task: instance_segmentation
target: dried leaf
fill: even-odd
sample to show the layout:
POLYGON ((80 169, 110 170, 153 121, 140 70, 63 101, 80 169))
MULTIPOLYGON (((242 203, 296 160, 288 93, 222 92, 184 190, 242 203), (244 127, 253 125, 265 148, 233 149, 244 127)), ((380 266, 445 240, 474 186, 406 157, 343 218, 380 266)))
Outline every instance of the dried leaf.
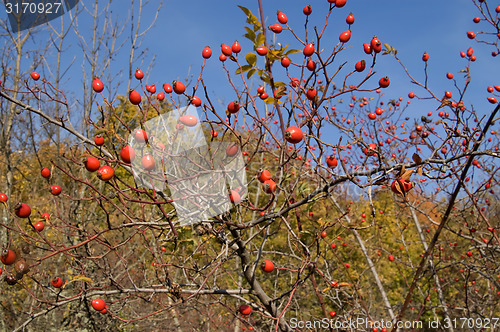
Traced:
POLYGON ((398 180, 396 180, 395 184, 395 188, 398 194, 404 196, 404 192, 403 187, 400 181, 398 180))
POLYGON ((414 153, 412 157, 413 161, 418 165, 420 165, 422 161, 421 157, 416 153, 414 153))
POLYGON ((410 178, 414 170, 415 169, 408 169, 410 170, 406 170, 403 174, 402 172, 401 179, 407 180, 410 180, 410 178))
POLYGON ((403 165, 397 176, 397 178, 401 178, 402 174, 406 171, 406 167, 403 165))
POLYGON ((286 86, 278 86, 276 90, 275 96, 278 98, 279 97, 281 97, 287 94, 286 92, 287 88, 286 86))
POLYGON ((445 97, 445 98, 442 99, 441 104, 437 109, 438 110, 443 107, 445 106, 449 106, 453 103, 450 100, 445 97))
POLYGON ((419 174, 421 176, 423 173, 422 169, 423 168, 419 167, 417 169, 418 176, 419 174))
POLYGON ((351 284, 346 282, 339 282, 337 285, 337 287, 346 286, 351 286, 351 284))
POLYGON ((94 281, 90 278, 82 275, 78 275, 74 277, 73 276, 72 281, 83 281, 87 283, 92 284, 93 282, 94 281))

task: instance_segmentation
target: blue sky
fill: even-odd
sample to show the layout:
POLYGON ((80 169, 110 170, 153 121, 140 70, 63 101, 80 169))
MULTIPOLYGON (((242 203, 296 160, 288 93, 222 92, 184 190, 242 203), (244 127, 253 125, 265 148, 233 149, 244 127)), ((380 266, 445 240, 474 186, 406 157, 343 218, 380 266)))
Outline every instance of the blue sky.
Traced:
MULTIPOLYGON (((391 0, 378 1, 368 0, 348 0, 345 7, 334 9, 323 45, 336 45, 339 33, 347 29, 345 18, 351 11, 355 17, 355 22, 351 28, 352 36, 348 44, 351 48, 344 53, 344 59, 350 61, 347 67, 350 71, 357 60, 370 58, 362 52, 362 44, 369 41, 375 35, 398 50, 398 55, 417 79, 423 79, 422 52, 427 51, 430 55, 428 70, 430 75, 429 86, 439 94, 448 89, 455 93, 452 82, 445 78, 446 71, 452 72, 461 86, 463 79, 458 72, 466 66, 466 60, 459 57, 459 52, 473 46, 478 60, 471 65, 472 79, 466 104, 474 103, 476 109, 490 111, 491 105, 487 102, 486 86, 499 83, 500 68, 497 63, 500 57, 492 58, 490 54, 493 49, 467 39, 466 31, 479 31, 485 24, 473 24, 472 17, 480 15, 470 0, 431 0, 413 1, 391 0)), ((160 88, 163 82, 171 82, 175 79, 182 79, 191 74, 196 78, 202 63, 201 51, 205 45, 211 46, 214 54, 206 66, 204 77, 214 100, 218 98, 227 102, 235 97, 230 92, 218 58, 221 43, 231 44, 236 39, 243 45, 242 55, 253 49, 245 42, 243 26, 246 17, 237 5, 243 5, 258 15, 257 1, 235 1, 165 0, 157 21, 136 53, 149 49, 144 61, 148 64, 155 53, 154 70, 146 73, 147 83, 154 83, 160 88)), ((327 1, 263 0, 266 25, 276 23, 276 11, 280 9, 287 14, 291 26, 303 37, 305 17, 301 9, 310 2, 314 8, 309 20, 309 28, 323 25, 328 6, 327 1)), ((406 102, 408 91, 414 91, 418 96, 423 92, 410 84, 399 64, 391 56, 378 56, 376 68, 377 73, 366 87, 376 86, 379 77, 389 75, 392 85, 384 91, 389 98, 404 97, 406 102)), ((78 96, 81 85, 81 66, 83 59, 74 34, 70 33, 65 43, 66 49, 63 61, 67 64, 76 59, 65 80, 65 86, 78 96)), ((149 25, 157 9, 156 1, 151 1, 143 14, 142 27, 149 25)), ((123 5, 127 1, 114 1, 113 13, 120 21, 132 8, 123 5)), ((117 72, 125 66, 129 47, 126 40, 122 57, 118 57, 112 67, 117 72)), ((285 31, 276 37, 283 44, 292 43, 291 47, 302 49, 301 45, 291 39, 289 32, 285 31)), ((414 102, 416 114, 420 116, 437 105, 414 102)), ((274 68, 275 75, 281 76, 284 72, 279 64, 274 68)), ((47 27, 41 26, 38 36, 47 36, 47 27)), ((295 54, 291 60, 302 61, 302 54, 295 54)), ((146 71, 147 67, 138 63, 134 65, 146 71)), ((26 68, 30 66, 29 60, 22 60, 26 68)), ((260 83, 255 75, 254 87, 260 83)), ((86 26, 83 16, 81 27, 86 26)), ((234 64, 229 64, 229 68, 235 69, 234 64)), ((274 35, 268 31, 268 39, 274 35)), ((128 91, 117 91, 124 95, 128 91)))
MULTIPOLYGON (((352 28, 352 37, 348 44, 352 47, 346 54, 346 60, 353 61, 351 67, 359 58, 369 59, 362 51, 362 44, 369 41, 374 34, 398 50, 398 55, 417 79, 423 79, 423 63, 420 59, 424 50, 430 54, 428 69, 430 75, 429 86, 442 94, 446 90, 454 91, 452 82, 444 77, 449 70, 461 84, 463 77, 457 72, 466 66, 466 60, 459 57, 459 52, 472 46, 478 59, 471 67, 473 77, 466 102, 474 103, 477 108, 490 110, 491 106, 486 100, 486 86, 496 84, 500 71, 497 58, 491 58, 491 49, 466 38, 466 31, 479 31, 485 24, 474 24, 472 18, 480 14, 469 0, 412 1, 390 0, 379 1, 367 0, 349 0, 345 7, 334 9, 324 41, 331 40, 332 46, 337 43, 339 33, 347 29, 345 18, 351 11, 356 18, 352 28)), ((256 1, 166 1, 155 27, 143 45, 158 55, 151 81, 161 82, 184 77, 190 72, 196 76, 201 64, 201 50, 206 45, 210 45, 215 53, 206 69, 206 80, 215 87, 213 93, 224 100, 226 83, 216 56, 220 53, 220 43, 230 44, 237 39, 243 46, 242 53, 252 51, 251 45, 245 43, 243 25, 245 16, 236 4, 244 5, 258 15, 256 1)), ((305 17, 301 8, 312 2, 313 11, 309 19, 309 27, 322 26, 328 6, 327 1, 307 1, 263 0, 266 25, 276 23, 276 13, 278 9, 286 13, 293 28, 303 36, 305 17)), ((392 84, 386 93, 392 97, 402 96, 406 98, 408 91, 414 91, 418 95, 420 90, 409 84, 402 69, 391 56, 377 57, 377 77, 389 74, 392 84)), ((303 48, 290 38, 290 33, 285 31, 279 35, 277 40, 283 44, 290 43, 298 48, 303 48)), ((302 54, 296 54, 293 59, 301 60, 302 54)), ((279 66, 275 66, 278 73, 283 69, 279 66)), ((270 31, 267 38, 273 38, 270 31)))

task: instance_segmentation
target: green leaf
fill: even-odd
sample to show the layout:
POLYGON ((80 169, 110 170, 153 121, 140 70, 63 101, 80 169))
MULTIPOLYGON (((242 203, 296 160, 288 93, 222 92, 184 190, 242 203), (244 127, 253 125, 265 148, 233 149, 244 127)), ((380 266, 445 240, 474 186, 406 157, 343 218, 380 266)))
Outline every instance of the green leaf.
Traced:
POLYGON ((249 65, 243 65, 242 67, 237 69, 235 72, 235 74, 242 74, 240 73, 245 72, 251 69, 253 67, 249 65))
POLYGON ((253 42, 255 42, 256 35, 254 31, 251 29, 247 27, 244 27, 247 32, 244 36, 245 37, 253 42))
POLYGON ((291 49, 289 50, 285 53, 283 54, 287 55, 295 53, 299 53, 303 51, 301 51, 296 49, 291 49))
POLYGON ((257 61, 257 57, 254 53, 250 52, 246 54, 245 58, 250 66, 254 67, 257 61))
POLYGON ((247 16, 251 15, 251 11, 248 9, 242 6, 238 5, 238 6, 247 16))
POLYGON ((261 33, 259 33, 256 38, 254 46, 255 45, 256 47, 259 46, 264 43, 265 39, 264 35, 261 33))
POLYGON ((254 69, 253 67, 247 74, 247 79, 249 79, 256 71, 255 67, 254 69))
POLYGON ((268 73, 261 72, 263 73, 259 73, 261 80, 268 84, 270 84, 270 79, 268 75, 266 74, 268 73))
POLYGON ((269 97, 265 99, 265 103, 268 104, 273 104, 275 99, 273 97, 269 97))

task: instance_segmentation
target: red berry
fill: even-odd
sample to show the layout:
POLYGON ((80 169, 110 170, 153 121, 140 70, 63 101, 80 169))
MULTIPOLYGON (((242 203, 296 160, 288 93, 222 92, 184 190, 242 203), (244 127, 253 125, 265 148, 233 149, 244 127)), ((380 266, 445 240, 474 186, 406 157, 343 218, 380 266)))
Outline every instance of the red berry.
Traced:
POLYGON ((332 1, 334 2, 336 7, 340 8, 344 6, 345 6, 347 0, 334 0, 336 1, 332 1))
POLYGON ((240 107, 239 102, 235 100, 236 101, 232 101, 228 104, 227 109, 229 113, 233 114, 237 113, 240 107))
POLYGON ((415 93, 414 92, 410 92, 408 95, 409 98, 412 99, 415 97, 415 93))
POLYGON ((153 83, 153 85, 150 85, 150 89, 147 91, 150 92, 152 94, 156 93, 156 87, 153 83))
POLYGON ((428 61, 429 57, 429 54, 426 52, 424 52, 422 58, 422 59, 424 62, 428 61))
POLYGON ((265 91, 264 86, 259 86, 257 89, 257 93, 259 94, 263 94, 265 91))
POLYGON ((227 59, 226 55, 222 54, 219 55, 219 60, 222 62, 226 61, 227 59))
POLYGON ((84 163, 86 168, 89 172, 93 172, 97 171, 100 167, 100 162, 97 158, 93 157, 88 157, 84 163))
POLYGON ((495 104, 497 103, 497 99, 495 97, 491 96, 489 98, 488 96, 488 100, 491 104, 495 104))
POLYGON ((316 88, 315 90, 313 87, 309 87, 306 92, 306 96, 309 100, 313 100, 317 94, 316 88))
POLYGON ((97 135, 94 139, 94 141, 97 146, 101 146, 104 145, 104 137, 101 135, 97 135))
POLYGON ((181 123, 189 127, 193 127, 197 125, 198 121, 198 119, 193 115, 189 115, 190 114, 179 117, 179 120, 181 123))
POLYGON ((304 136, 302 131, 299 127, 293 126, 291 126, 287 128, 285 134, 285 138, 289 143, 296 144, 300 142, 303 138, 304 136))
POLYGON ((236 54, 240 52, 241 50, 241 46, 238 41, 236 41, 232 44, 231 48, 232 52, 236 54))
POLYGON ((43 168, 41 171, 42 178, 43 177, 48 179, 49 177, 50 179, 51 173, 51 171, 47 168, 43 168))
POLYGON ((191 104, 197 107, 201 106, 201 99, 199 97, 195 96, 194 95, 191 99, 191 104))
POLYGON ((363 45, 363 49, 366 54, 371 54, 372 52, 372 48, 370 44, 364 43, 363 45))
POLYGON ((244 305, 244 304, 240 306, 239 310, 242 315, 249 315, 252 311, 251 307, 247 305, 244 305))
POLYGON ((121 159, 126 163, 131 163, 135 158, 135 151, 131 146, 127 145, 121 149, 120 154, 121 159))
POLYGON ((227 56, 233 55, 232 54, 232 50, 230 46, 229 48, 229 46, 225 44, 221 44, 221 50, 222 54, 226 55, 227 56))
POLYGON ((260 170, 260 171, 257 176, 257 178, 261 183, 265 183, 264 182, 271 179, 271 173, 267 170, 260 170))
POLYGON ((129 93, 129 101, 134 105, 139 105, 141 102, 141 97, 139 93, 135 90, 131 90, 129 93))
POLYGON ((303 52, 304 56, 308 56, 306 57, 313 55, 315 48, 313 43, 308 43, 310 44, 306 44, 303 50, 303 52))
POLYGON ((470 39, 474 39, 475 37, 475 33, 471 31, 468 31, 467 33, 467 37, 470 39))
POLYGON ((208 46, 206 46, 202 51, 202 57, 205 59, 209 59, 211 57, 212 53, 211 48, 208 46))
POLYGON ((449 99, 450 98, 452 98, 452 94, 451 91, 445 91, 445 97, 449 99))
POLYGON ((276 184, 273 180, 266 180, 262 185, 263 191, 269 194, 274 193, 276 189, 277 185, 276 184))
POLYGON ((95 92, 99 93, 103 91, 104 87, 102 82, 99 78, 95 77, 92 83, 92 87, 95 92))
POLYGON ((92 306, 95 310, 100 311, 104 309, 106 305, 104 301, 102 299, 98 298, 92 301, 92 306))
POLYGON ((136 69, 135 74, 134 74, 136 79, 141 80, 144 78, 144 74, 140 69, 136 69))
POLYGON ((453 74, 448 72, 446 75, 447 78, 449 79, 453 79, 454 75, 453 74))
POLYGON ((1 262, 6 265, 11 265, 15 262, 17 257, 16 253, 12 250, 8 249, 4 249, 0 257, 1 262))
POLYGON ((285 68, 289 67, 290 65, 290 59, 287 57, 283 57, 281 60, 281 65, 285 68))
POLYGON ((37 81, 40 77, 40 75, 36 72, 31 72, 30 75, 31 76, 33 80, 37 81))
POLYGON ((479 18, 481 17, 474 17, 473 20, 474 23, 479 23, 481 19, 479 18))
POLYGON ((275 267, 273 262, 269 260, 264 260, 261 265, 261 269, 265 272, 267 273, 271 273, 273 271, 275 267))
POLYGON ((261 46, 256 48, 256 51, 259 55, 264 56, 266 55, 268 51, 267 47, 263 46, 261 46))
POLYGON ((394 259, 395 259, 393 255, 389 255, 388 257, 389 261, 394 261, 394 259))
POLYGON ((343 43, 345 43, 349 41, 351 37, 351 31, 349 30, 347 30, 343 32, 339 35, 339 41, 343 43))
POLYGON ((185 87, 184 83, 177 81, 173 81, 172 85, 173 87, 174 92, 177 94, 183 94, 185 91, 186 87, 185 87))
POLYGON ((313 71, 316 69, 316 63, 311 59, 310 58, 307 62, 306 66, 308 70, 313 71))
POLYGON ((24 203, 18 203, 15 207, 14 209, 17 216, 21 218, 27 218, 29 217, 31 213, 31 209, 30 206, 24 203))
POLYGON ((62 190, 60 186, 58 185, 52 185, 50 188, 50 193, 51 191, 52 195, 57 196, 61 193, 62 190))
POLYGON ((472 47, 469 47, 467 50, 466 54, 469 58, 470 57, 472 56, 474 51, 472 47))
POLYGON ((303 8, 303 13, 306 15, 310 15, 312 13, 312 9, 311 5, 308 5, 303 8))
POLYGON ((284 24, 286 24, 288 21, 287 17, 283 12, 279 11, 277 13, 277 18, 279 22, 279 23, 284 24))
POLYGON ((377 116, 375 113, 372 112, 368 114, 368 118, 372 120, 375 120, 377 116))
POLYGON ((148 140, 148 136, 146 132, 142 129, 136 129, 134 133, 134 139, 139 143, 146 143, 148 140))
POLYGON ((279 24, 274 24, 269 26, 269 30, 270 30, 277 34, 281 33, 283 29, 281 25, 279 24))
POLYGON ((62 287, 63 283, 63 280, 59 277, 55 277, 52 281, 52 286, 56 288, 58 288, 62 287))
POLYGON ((165 96, 164 92, 161 92, 157 94, 157 99, 161 101, 164 100, 165 96))
POLYGON ((165 92, 165 93, 169 93, 170 94, 173 90, 171 85, 167 83, 165 83, 163 84, 163 88, 165 92))
POLYGON ((327 167, 328 166, 330 168, 334 168, 338 165, 338 161, 333 155, 326 158, 327 167))
POLYGON ((327 232, 325 231, 324 231, 321 233, 321 237, 324 238, 328 237, 327 236, 327 232))
POLYGON ((147 154, 145 155, 144 155, 141 161, 142 167, 147 171, 153 171, 156 167, 154 158, 151 154, 147 154))
POLYGON ((372 49, 375 53, 379 53, 382 49, 382 44, 380 40, 375 36, 371 39, 370 45, 372 49))
POLYGON ((500 85, 495 85, 494 88, 496 91, 500 92, 500 85))
POLYGON ((241 197, 237 191, 233 190, 231 190, 230 197, 230 199, 233 204, 237 204, 241 201, 241 197))
POLYGON ((390 85, 390 81, 388 77, 389 76, 384 76, 386 77, 382 77, 379 81, 379 86, 382 88, 386 88, 390 85))
POLYGON ((39 232, 43 231, 43 230, 45 226, 46 225, 42 222, 41 221, 37 222, 33 225, 35 229, 39 232))
POLYGON ((350 13, 346 18, 346 22, 347 24, 352 25, 354 23, 355 19, 352 13, 350 13))
POLYGON ((0 202, 3 202, 4 203, 8 201, 8 198, 6 194, 2 193, 0 193, 0 202))
POLYGON ((361 72, 365 69, 366 65, 366 61, 365 60, 362 60, 358 61, 355 65, 355 69, 357 72, 361 72))
POLYGON ((377 153, 377 144, 373 143, 370 143, 367 150, 367 148, 364 149, 364 153, 368 156, 375 156, 377 153))
POLYGON ((104 165, 98 170, 97 175, 102 181, 109 181, 114 175, 114 170, 110 166, 104 165))
POLYGON ((227 146, 226 151, 227 156, 231 157, 235 156, 238 152, 239 150, 238 145, 234 144, 231 144, 227 146))

